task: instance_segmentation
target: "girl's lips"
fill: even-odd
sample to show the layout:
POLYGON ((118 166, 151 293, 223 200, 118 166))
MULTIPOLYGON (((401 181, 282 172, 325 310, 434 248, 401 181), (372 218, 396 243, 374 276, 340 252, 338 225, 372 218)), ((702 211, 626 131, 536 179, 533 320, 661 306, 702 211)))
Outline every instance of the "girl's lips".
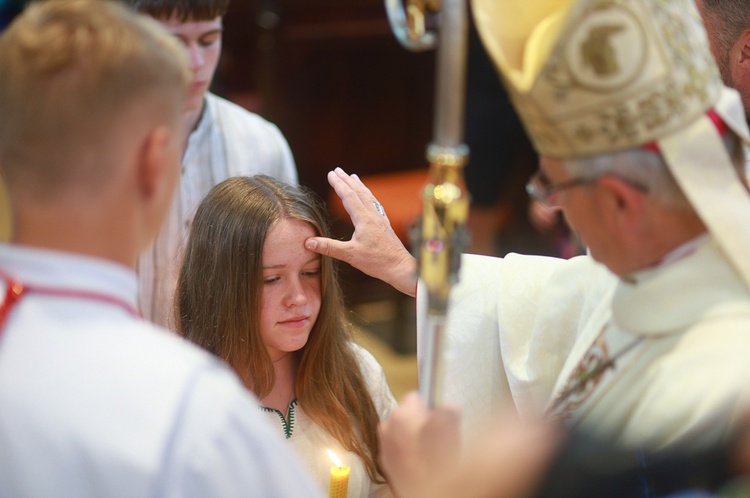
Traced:
POLYGON ((307 316, 298 316, 282 321, 278 322, 281 326, 297 327, 301 327, 307 324, 309 317, 307 316))

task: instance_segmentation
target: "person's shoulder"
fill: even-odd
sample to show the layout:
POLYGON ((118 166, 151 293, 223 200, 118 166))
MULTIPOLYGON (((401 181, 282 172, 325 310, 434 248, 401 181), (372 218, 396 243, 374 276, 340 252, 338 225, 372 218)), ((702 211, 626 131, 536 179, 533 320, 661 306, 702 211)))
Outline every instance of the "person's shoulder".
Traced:
POLYGON ((498 257, 467 254, 462 254, 459 283, 455 286, 458 290, 452 297, 454 304, 460 302, 467 304, 467 299, 473 308, 485 302, 495 302, 498 296, 506 298, 510 295, 537 293, 543 292, 553 283, 570 289, 571 293, 585 293, 592 289, 610 289, 618 280, 610 271, 587 254, 568 259, 539 255, 531 255, 510 253, 503 257, 498 257))
MULTIPOLYGON (((159 367, 150 373, 152 386, 162 392, 174 392, 163 398, 172 398, 167 412, 161 412, 169 421, 167 425, 172 428, 172 435, 164 449, 167 466, 173 467, 173 472, 194 477, 197 486, 206 486, 205 490, 215 492, 230 458, 242 460, 246 466, 261 465, 258 456, 274 448, 274 442, 265 440, 266 427, 257 415, 255 398, 240 382, 231 369, 212 355, 169 331, 148 323, 143 323, 135 333, 135 340, 141 344, 146 362, 158 361, 159 367)), ((226 490, 246 479, 224 474, 226 490)), ((178 482, 173 482, 167 486, 183 486, 178 482)))
POLYGON ((351 347, 355 356, 358 360, 358 363, 368 390, 380 418, 382 420, 386 419, 396 405, 396 401, 391 391, 386 378, 384 369, 370 351, 355 342, 351 342, 351 347))
POLYGON ((251 129, 260 129, 272 132, 278 132, 277 126, 263 117, 242 107, 237 104, 217 95, 207 92, 206 97, 207 101, 214 115, 214 119, 218 120, 224 125, 238 127, 237 131, 244 130, 243 126, 251 126, 251 129))
POLYGON ((266 174, 290 183, 297 183, 298 179, 293 157, 285 137, 277 126, 264 118, 218 96, 209 93, 206 98, 211 115, 223 139, 227 155, 228 171, 230 176, 243 175, 266 174))
MULTIPOLYGON (((212 413, 218 413, 221 406, 226 412, 235 412, 238 407, 241 414, 247 406, 255 406, 255 398, 241 383, 231 368, 217 357, 173 332, 148 322, 142 321, 136 326, 131 328, 131 339, 127 345, 121 343, 121 349, 139 350, 143 362, 158 362, 159 367, 148 373, 155 382, 171 378, 180 385, 184 396, 181 406, 183 411, 197 410, 203 411, 207 406, 212 413)), ((205 413, 200 419, 208 420, 209 414, 205 413)))
POLYGON ((370 389, 373 390, 385 377, 384 369, 372 353, 363 346, 353 341, 348 344, 358 364, 365 381, 370 389))
POLYGON ((190 342, 174 332, 145 320, 141 320, 126 327, 131 329, 132 342, 137 343, 142 343, 143 354, 147 356, 160 357, 166 357, 176 362, 197 365, 221 365, 220 361, 205 350, 190 342))
POLYGON ((245 494, 256 496, 317 496, 315 488, 289 448, 258 411, 258 401, 236 378, 222 369, 214 368, 205 370, 196 376, 184 398, 171 443, 165 453, 169 478, 164 481, 161 495, 208 496, 239 496, 245 494))
POLYGON ((174 394, 164 397, 157 404, 166 410, 176 409, 179 396, 186 396, 198 386, 198 381, 204 376, 219 378, 224 382, 234 386, 236 382, 232 370, 215 356, 171 331, 141 319, 134 323, 124 323, 113 326, 106 338, 111 345, 103 354, 107 355, 111 367, 107 370, 112 377, 125 377, 128 381, 123 380, 122 387, 125 391, 129 387, 140 385, 150 385, 159 390, 174 394), (135 364, 142 365, 140 369, 131 368, 135 364), (169 403, 170 398, 173 405, 169 403))
POLYGON ((197 381, 204 375, 225 379, 221 382, 234 383, 234 374, 230 368, 216 357, 205 350, 190 342, 173 332, 144 320, 130 325, 123 324, 119 329, 115 326, 108 336, 113 346, 107 350, 112 366, 113 375, 117 375, 117 371, 125 372, 134 379, 130 384, 142 382, 177 393, 186 393, 195 388, 197 381), (133 362, 144 366, 139 369, 132 369, 133 362))
POLYGON ((212 439, 224 437, 230 425, 238 432, 254 431, 264 425, 258 423, 255 416, 257 409, 257 400, 242 384, 230 367, 213 355, 174 333, 153 324, 142 322, 134 336, 145 361, 158 361, 160 366, 149 374, 155 383, 172 381, 176 384, 174 388, 182 393, 177 416, 181 430, 191 433, 209 434, 212 439))
POLYGON ((382 367, 372 353, 364 347, 356 342, 352 341, 349 345, 355 357, 361 365, 369 369, 373 369, 382 370, 382 367))

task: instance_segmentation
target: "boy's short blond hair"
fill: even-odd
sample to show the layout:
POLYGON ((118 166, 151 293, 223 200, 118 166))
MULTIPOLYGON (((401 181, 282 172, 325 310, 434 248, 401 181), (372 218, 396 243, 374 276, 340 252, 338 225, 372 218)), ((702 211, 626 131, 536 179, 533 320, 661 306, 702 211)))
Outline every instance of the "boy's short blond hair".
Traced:
MULTIPOLYGON (((167 125, 174 125, 183 111, 191 74, 184 49, 155 22, 115 2, 100 0, 49 0, 30 5, 0 37, 0 165, 11 188, 18 175, 33 175, 34 183, 51 187, 75 178, 89 178, 107 171, 75 171, 86 156, 112 140, 114 125, 136 103, 148 102, 148 112, 167 125)), ((103 163, 92 169, 106 170, 103 163)))

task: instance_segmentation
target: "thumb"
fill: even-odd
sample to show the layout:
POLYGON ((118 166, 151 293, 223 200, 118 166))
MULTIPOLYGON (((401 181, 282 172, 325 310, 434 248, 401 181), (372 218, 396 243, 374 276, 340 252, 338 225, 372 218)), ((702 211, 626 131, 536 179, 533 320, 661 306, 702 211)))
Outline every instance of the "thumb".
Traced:
POLYGON ((326 256, 346 261, 345 257, 346 253, 345 249, 347 243, 340 241, 324 237, 311 237, 305 240, 305 247, 309 250, 320 254, 326 256))

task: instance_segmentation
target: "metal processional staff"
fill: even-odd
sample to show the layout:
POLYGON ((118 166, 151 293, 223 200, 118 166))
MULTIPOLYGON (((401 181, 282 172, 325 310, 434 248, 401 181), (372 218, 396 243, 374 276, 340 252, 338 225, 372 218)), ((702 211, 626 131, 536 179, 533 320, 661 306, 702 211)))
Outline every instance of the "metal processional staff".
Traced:
POLYGON ((430 164, 428 181, 423 193, 423 211, 419 235, 416 243, 420 277, 427 292, 427 342, 420 377, 420 391, 428 406, 433 407, 441 403, 441 390, 444 334, 450 290, 457 281, 461 254, 468 243, 467 222, 469 202, 464 183, 463 168, 468 158, 468 148, 463 142, 464 110, 467 39, 467 0, 407 0, 405 5, 399 0, 384 0, 391 25, 396 37, 403 46, 412 51, 422 51, 437 48, 436 96, 433 141, 427 147, 427 158, 430 164), (438 24, 439 33, 427 28, 434 21, 438 24))

